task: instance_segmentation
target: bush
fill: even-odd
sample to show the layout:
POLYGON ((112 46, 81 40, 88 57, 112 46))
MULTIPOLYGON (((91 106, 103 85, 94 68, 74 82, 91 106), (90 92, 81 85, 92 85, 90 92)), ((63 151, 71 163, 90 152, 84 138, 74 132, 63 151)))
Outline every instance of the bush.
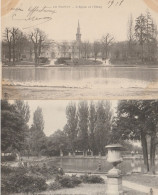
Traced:
POLYGON ((62 185, 60 186, 68 188, 72 188, 76 186, 77 186, 82 182, 80 178, 76 177, 75 175, 71 176, 66 175, 64 176, 58 176, 56 177, 56 181, 57 181, 62 185))
POLYGON ((54 182, 49 184, 49 190, 57 190, 62 188, 61 184, 57 181, 54 182))
POLYGON ((103 183, 101 184, 105 183, 103 178, 99 176, 95 175, 88 175, 87 174, 80 176, 80 177, 83 183, 103 183))
POLYGON ((29 169, 32 173, 40 175, 46 178, 47 179, 53 178, 51 177, 58 174, 61 175, 65 174, 64 173, 63 170, 60 170, 56 167, 55 166, 47 167, 45 163, 44 162, 41 168, 39 165, 34 166, 30 166, 29 169))
POLYGON ((2 191, 5 192, 17 193, 24 192, 37 192, 42 191, 47 189, 47 187, 46 180, 43 178, 39 176, 35 175, 31 173, 25 173, 25 174, 22 172, 14 172, 9 175, 9 176, 4 178, 2 181, 2 191))

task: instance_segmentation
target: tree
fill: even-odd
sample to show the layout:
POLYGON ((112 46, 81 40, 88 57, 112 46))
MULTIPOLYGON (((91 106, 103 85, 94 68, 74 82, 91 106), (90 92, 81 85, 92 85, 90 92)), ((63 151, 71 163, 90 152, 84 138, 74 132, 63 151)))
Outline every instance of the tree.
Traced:
POLYGON ((61 150, 65 153, 67 153, 68 149, 68 138, 65 132, 58 129, 58 130, 53 133, 53 134, 49 136, 47 143, 47 149, 46 153, 50 156, 54 156, 59 155, 61 150))
POLYGON ((113 42, 114 41, 114 37, 108 33, 106 35, 102 37, 101 41, 102 45, 102 58, 106 58, 107 59, 108 58, 109 48, 113 42))
POLYGON ((149 171, 148 153, 147 146, 147 136, 151 136, 151 149, 150 154, 151 164, 151 168, 154 174, 155 156, 155 150, 157 143, 157 133, 158 109, 158 101, 143 100, 145 101, 140 100, 136 101, 131 100, 129 101, 121 101, 118 106, 117 116, 115 120, 115 124, 113 130, 113 135, 115 135, 115 139, 120 140, 120 139, 127 140, 140 140, 142 145, 144 161, 144 165, 146 166, 146 170, 149 171))
POLYGON ((1 103, 1 135, 2 141, 1 145, 2 147, 2 151, 4 151, 10 148, 13 150, 17 150, 20 152, 24 149, 25 135, 27 127, 27 123, 26 122, 21 115, 20 112, 17 111, 16 105, 12 104, 9 104, 8 101, 4 100, 2 100, 1 103))
POLYGON ((60 47, 60 50, 62 51, 60 51, 63 55, 63 57, 67 57, 66 56, 69 50, 69 46, 67 42, 65 41, 63 42, 62 43, 60 47))
POLYGON ((86 60, 89 56, 90 52, 90 45, 89 41, 84 41, 86 42, 82 42, 81 45, 81 49, 82 57, 83 55, 86 60))
POLYGON ((146 31, 146 18, 142 13, 140 16, 136 18, 135 32, 135 36, 139 43, 141 47, 141 57, 143 63, 144 60, 144 47, 143 49, 146 39, 147 36, 146 31))
POLYGON ((105 146, 108 145, 109 141, 110 141, 111 123, 112 115, 110 103, 108 101, 104 102, 105 101, 99 101, 97 104, 96 112, 96 116, 95 133, 95 139, 97 147, 98 152, 104 153, 105 146))
POLYGON ((12 34, 10 29, 8 28, 6 28, 4 34, 4 39, 7 43, 8 49, 8 55, 9 63, 11 60, 11 55, 12 51, 11 53, 12 43, 12 34))
POLYGON ((157 35, 157 28, 153 21, 153 20, 149 11, 147 11, 146 14, 146 37, 147 53, 147 59, 148 61, 152 61, 154 57, 155 53, 156 55, 157 49, 156 49, 157 47, 157 39, 156 41, 157 35))
POLYGON ((12 35, 12 46, 13 60, 13 65, 15 65, 16 51, 16 43, 18 39, 19 34, 19 30, 20 29, 16 28, 13 27, 11 31, 10 31, 12 35))
POLYGON ((95 106, 93 102, 90 103, 89 112, 89 146, 91 150, 92 150, 95 155, 97 151, 96 149, 95 136, 95 132, 93 131, 95 131, 96 115, 96 111, 95 106))
POLYGON ((133 50, 134 36, 134 32, 133 19, 132 14, 131 14, 128 21, 128 28, 127 32, 128 46, 128 54, 131 58, 133 50))
POLYGON ((15 107, 16 109, 22 117, 26 123, 28 123, 30 118, 30 109, 28 103, 26 103, 22 100, 15 100, 15 107))
POLYGON ((41 54, 42 49, 44 45, 45 39, 46 41, 46 37, 45 33, 38 28, 37 28, 32 32, 31 32, 30 36, 30 40, 32 41, 34 49, 35 60, 35 64, 38 65, 39 61, 38 62, 39 58, 39 57, 41 54))
POLYGON ((88 144, 88 113, 89 115, 88 108, 88 103, 85 101, 83 101, 78 104, 78 145, 79 149, 84 151, 84 155, 86 155, 89 145, 88 144))
POLYGON ((76 148, 76 144, 78 131, 77 127, 78 121, 76 106, 76 105, 71 102, 66 108, 66 114, 67 122, 64 128, 64 130, 68 137, 70 148, 70 150, 74 153, 76 148))
POLYGON ((98 55, 101 49, 100 42, 96 41, 93 43, 93 52, 95 60, 96 61, 98 57, 98 55))
POLYGON ((44 150, 46 146, 46 139, 43 129, 44 131, 44 122, 43 118, 42 109, 39 107, 35 110, 33 118, 33 123, 30 129, 30 146, 33 152, 35 152, 38 156, 43 148, 44 150))

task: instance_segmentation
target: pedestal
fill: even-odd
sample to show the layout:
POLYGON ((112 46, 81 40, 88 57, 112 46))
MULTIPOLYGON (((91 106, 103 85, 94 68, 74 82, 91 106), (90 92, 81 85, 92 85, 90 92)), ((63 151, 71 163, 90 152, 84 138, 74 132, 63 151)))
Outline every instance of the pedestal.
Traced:
POLYGON ((110 195, 123 195, 122 184, 122 178, 121 171, 118 169, 114 167, 114 168, 109 171, 107 177, 107 193, 105 194, 110 195))

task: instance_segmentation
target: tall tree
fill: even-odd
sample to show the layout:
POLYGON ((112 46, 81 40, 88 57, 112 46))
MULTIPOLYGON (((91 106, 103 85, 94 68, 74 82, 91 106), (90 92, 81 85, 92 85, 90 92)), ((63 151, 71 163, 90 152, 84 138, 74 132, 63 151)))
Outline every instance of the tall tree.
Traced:
POLYGON ((89 144, 90 148, 93 152, 93 154, 96 154, 97 150, 96 150, 95 135, 95 129, 96 117, 96 113, 95 104, 92 102, 91 101, 89 108, 89 144))
POLYGON ((17 111, 16 107, 17 106, 13 104, 9 104, 8 101, 4 100, 2 100, 1 103, 1 135, 2 141, 1 145, 2 147, 2 151, 4 151, 10 148, 13 150, 17 149, 20 153, 24 148, 25 134, 26 133, 27 125, 26 121, 23 118, 20 113, 20 112, 17 111))
POLYGON ((85 101, 83 101, 78 104, 78 132, 79 130, 78 135, 78 143, 79 149, 84 151, 84 155, 86 155, 89 145, 88 142, 88 113, 89 115, 88 108, 88 103, 85 101))
POLYGON ((142 13, 140 16, 136 18, 135 32, 135 36, 138 41, 140 46, 141 46, 141 57, 143 63, 144 60, 144 45, 146 41, 147 34, 146 33, 146 18, 142 13))
POLYGON ((11 31, 12 37, 12 46, 13 60, 13 65, 15 65, 16 53, 16 45, 18 38, 19 34, 19 30, 20 29, 16 28, 13 27, 11 31))
POLYGON ((134 37, 134 29, 133 18, 132 14, 131 14, 128 21, 127 37, 128 41, 128 54, 131 58, 133 51, 134 37))
POLYGON ((67 122, 64 128, 64 130, 66 133, 68 137, 71 151, 74 153, 76 148, 76 144, 78 131, 77 127, 78 121, 77 113, 76 104, 75 104, 71 102, 71 104, 70 102, 66 108, 66 114, 67 122))
POLYGON ((12 46, 12 36, 11 29, 7 28, 6 27, 4 34, 4 41, 8 42, 7 43, 8 51, 8 55, 9 63, 11 61, 11 57, 12 51, 11 52, 12 46))
POLYGON ((106 35, 102 37, 101 41, 102 47, 102 58, 106 58, 107 60, 109 52, 109 48, 112 44, 114 40, 114 37, 108 33, 106 35))
POLYGON ((98 151, 99 152, 104 153, 105 145, 107 145, 109 143, 110 139, 111 124, 112 114, 111 109, 110 102, 106 101, 99 101, 97 104, 96 117, 95 134, 95 138, 98 151))
POLYGON ((45 33, 38 28, 37 28, 32 32, 31 32, 30 36, 30 40, 32 41, 34 49, 35 60, 35 64, 38 65, 39 61, 39 58, 41 54, 42 50, 42 48, 46 39, 46 37, 45 33))
POLYGON ((30 146, 32 150, 33 151, 38 155, 39 155, 42 149, 46 147, 46 139, 44 131, 44 121, 42 111, 43 110, 39 107, 35 110, 33 118, 33 123, 30 129, 30 146))
POLYGON ((15 107, 16 109, 22 117, 26 123, 28 123, 30 118, 30 110, 29 106, 27 102, 26 103, 22 100, 15 100, 15 107))
POLYGON ((158 101, 146 101, 148 100, 140 101, 142 100, 135 101, 131 100, 129 101, 121 101, 118 106, 117 118, 116 119, 116 128, 113 128, 113 135, 116 135, 115 139, 120 140, 118 139, 128 140, 140 140, 142 145, 144 161, 144 165, 146 166, 146 170, 149 171, 148 153, 147 146, 147 136, 151 136, 151 147, 152 152, 150 153, 151 159, 151 168, 154 174, 155 147, 156 149, 157 141, 157 133, 158 107, 158 101))

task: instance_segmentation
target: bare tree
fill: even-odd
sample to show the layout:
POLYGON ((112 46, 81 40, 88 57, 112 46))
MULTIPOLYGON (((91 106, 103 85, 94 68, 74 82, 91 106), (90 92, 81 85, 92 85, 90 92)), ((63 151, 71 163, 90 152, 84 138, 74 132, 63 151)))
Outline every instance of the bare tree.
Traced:
POLYGON ((4 34, 4 38, 7 43, 8 49, 8 57, 10 63, 11 60, 11 53, 12 41, 12 37, 11 30, 8 28, 6 28, 4 34))
POLYGON ((46 41, 46 36, 44 32, 37 28, 32 32, 31 31, 30 38, 33 44, 34 50, 35 60, 35 64, 38 65, 39 61, 39 56, 41 55, 41 51, 44 44, 45 39, 46 41))
POLYGON ((95 59, 95 62, 101 49, 100 42, 96 41, 93 43, 93 51, 95 59))
POLYGON ((81 48, 81 52, 83 55, 86 60, 89 56, 90 52, 90 45, 89 41, 86 41, 82 43, 81 48))
POLYGON ((69 51, 69 47, 70 47, 66 41, 63 41, 60 48, 61 49, 61 53, 62 53, 65 58, 68 51, 69 51))
POLYGON ((12 45, 13 59, 13 65, 15 65, 16 51, 16 43, 18 39, 19 34, 19 30, 20 29, 16 28, 13 27, 11 31, 10 31, 12 35, 12 45))
POLYGON ((102 45, 102 58, 107 58, 108 56, 109 48, 113 42, 114 41, 114 37, 108 33, 106 35, 102 37, 101 41, 102 45))

